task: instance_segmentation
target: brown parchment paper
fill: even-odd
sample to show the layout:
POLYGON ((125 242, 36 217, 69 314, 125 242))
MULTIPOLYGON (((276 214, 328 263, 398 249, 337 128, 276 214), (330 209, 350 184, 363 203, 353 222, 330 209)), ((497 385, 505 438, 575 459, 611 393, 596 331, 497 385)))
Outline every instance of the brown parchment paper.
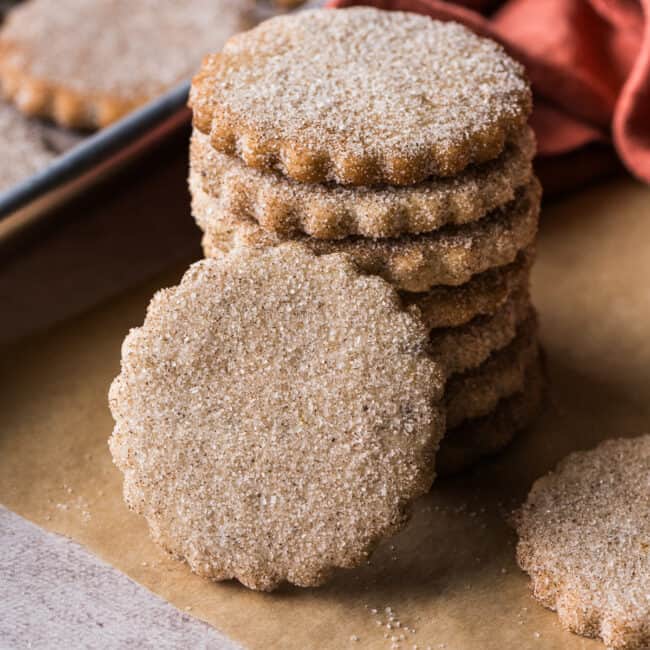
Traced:
POLYGON ((630 180, 620 180, 574 196, 545 209, 533 290, 542 318, 542 336, 548 355, 551 388, 548 404, 539 423, 504 454, 465 475, 436 484, 432 493, 417 504, 412 522, 402 534, 382 545, 368 566, 338 574, 331 584, 316 590, 285 588, 271 595, 249 592, 235 583, 213 584, 193 576, 183 565, 169 559, 149 541, 144 521, 123 506, 119 473, 112 465, 106 443, 112 424, 106 404, 107 387, 118 370, 121 340, 129 327, 140 323, 154 288, 175 283, 183 269, 160 278, 154 283, 4 353, 0 363, 0 502, 42 526, 74 538, 148 588, 251 648, 390 648, 393 635, 401 648, 490 649, 589 649, 603 646, 561 630, 554 615, 529 598, 527 578, 514 565, 514 536, 503 516, 524 497, 531 482, 571 450, 590 447, 605 437, 634 434, 650 430, 650 190, 630 180), (386 629, 384 609, 390 607, 403 627, 386 629))

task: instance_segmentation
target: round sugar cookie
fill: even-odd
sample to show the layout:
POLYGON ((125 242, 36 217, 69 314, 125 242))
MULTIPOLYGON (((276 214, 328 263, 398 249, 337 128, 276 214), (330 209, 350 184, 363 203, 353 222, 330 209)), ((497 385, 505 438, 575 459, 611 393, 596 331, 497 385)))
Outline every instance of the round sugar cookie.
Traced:
MULTIPOLYGON (((475 274, 513 262, 520 251, 533 243, 537 232, 541 189, 538 181, 534 177, 529 184, 519 190, 514 200, 480 220, 460 226, 448 226, 428 234, 408 235, 393 239, 371 239, 355 237, 337 240, 324 240, 303 236, 295 238, 318 254, 341 252, 348 253, 364 272, 380 276, 399 289, 412 292, 426 292, 436 285, 460 285, 469 281, 475 274)), ((197 177, 190 177, 193 216, 205 234, 203 245, 206 256, 211 257, 237 247, 264 247, 276 245, 282 241, 277 234, 266 231, 255 222, 241 219, 238 215, 221 213, 215 200, 200 189, 197 177)))
POLYGON ((533 596, 545 606, 557 612, 562 626, 578 634, 602 639, 606 646, 615 650, 645 650, 650 647, 650 434, 635 438, 609 440, 590 451, 573 453, 560 463, 556 470, 535 482, 515 521, 518 535, 517 557, 520 567, 530 575, 533 596))
POLYGON ((429 232, 448 224, 461 224, 476 220, 513 199, 517 189, 530 181, 535 144, 534 136, 530 127, 525 127, 496 160, 468 168, 459 175, 449 178, 432 178, 410 187, 355 187, 302 183, 287 178, 278 173, 261 171, 248 167, 238 158, 217 152, 210 144, 209 137, 195 129, 191 139, 190 160, 192 172, 200 176, 202 189, 217 200, 222 212, 235 214, 256 221, 265 229, 287 237, 302 233, 321 239, 338 239, 354 235, 377 238, 429 232))
POLYGON ((276 17, 230 40, 221 52, 207 58, 194 79, 190 96, 195 128, 208 135, 215 150, 240 157, 248 167, 277 171, 302 183, 330 182, 346 185, 411 185, 432 176, 454 176, 470 164, 496 159, 509 139, 523 128, 531 108, 531 93, 521 65, 512 60, 496 42, 479 37, 457 23, 436 21, 418 14, 359 7, 349 9, 304 11, 295 15, 276 17))
POLYGON ((232 34, 252 26, 251 15, 255 5, 251 0, 30 0, 11 10, 0 30, 0 88, 24 113, 51 119, 66 127, 92 129, 108 125, 147 101, 191 77, 205 54, 218 50, 232 34))
POLYGON ((320 585, 335 567, 353 567, 364 560, 378 540, 397 531, 405 521, 409 501, 428 490, 434 477, 434 454, 444 430, 444 410, 441 405, 445 375, 428 353, 428 334, 416 314, 403 310, 396 292, 380 278, 361 275, 346 255, 316 256, 297 243, 263 250, 240 249, 220 258, 194 263, 177 287, 161 291, 151 300, 143 326, 132 330, 123 344, 121 372, 110 388, 110 406, 116 422, 110 445, 115 463, 124 472, 124 497, 131 508, 146 517, 154 540, 176 556, 185 559, 195 573, 216 580, 235 578, 252 589, 271 590, 284 581, 303 586, 320 585))

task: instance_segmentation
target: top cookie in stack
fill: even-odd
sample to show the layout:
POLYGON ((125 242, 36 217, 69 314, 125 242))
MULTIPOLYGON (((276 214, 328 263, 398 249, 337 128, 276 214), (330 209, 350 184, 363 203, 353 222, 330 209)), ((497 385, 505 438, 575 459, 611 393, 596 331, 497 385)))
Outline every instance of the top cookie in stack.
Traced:
POLYGON ((221 53, 207 59, 195 80, 192 96, 195 127, 209 136, 216 150, 241 158, 247 166, 266 171, 278 170, 291 179, 308 183, 331 182, 346 185, 412 185, 436 175, 451 176, 461 172, 470 164, 493 160, 503 151, 505 143, 522 133, 531 105, 530 90, 520 67, 493 42, 479 38, 457 24, 436 22, 421 16, 363 8, 338 11, 314 11, 268 21, 256 29, 231 39, 221 53))
POLYGON ((379 275, 396 287, 406 303, 418 305, 431 331, 432 349, 448 370, 449 423, 454 428, 444 439, 450 471, 505 444, 530 418, 539 402, 541 386, 535 315, 529 299, 528 284, 538 220, 541 190, 531 168, 536 143, 527 122, 532 97, 522 67, 510 58, 499 45, 460 26, 408 13, 355 8, 342 10, 317 10, 276 18, 231 39, 221 53, 208 57, 193 82, 190 101, 194 114, 190 179, 194 216, 204 233, 204 249, 208 257, 242 246, 274 246, 288 239, 301 241, 317 253, 348 252, 362 271, 379 275))

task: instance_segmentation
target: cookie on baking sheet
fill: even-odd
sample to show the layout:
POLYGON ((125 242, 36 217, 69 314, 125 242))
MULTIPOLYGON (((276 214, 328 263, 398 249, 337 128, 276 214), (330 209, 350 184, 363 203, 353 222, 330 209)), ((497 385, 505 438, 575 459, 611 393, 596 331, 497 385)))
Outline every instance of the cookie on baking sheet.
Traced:
POLYGON ((459 426, 448 430, 440 445, 436 458, 436 470, 439 476, 448 476, 466 469, 481 459, 495 454, 507 447, 516 435, 530 425, 538 414, 542 406, 545 386, 544 366, 542 356, 538 355, 535 363, 528 369, 523 390, 499 401, 493 412, 485 416, 465 421, 459 426))
POLYGON ((448 375, 464 372, 465 370, 479 366, 494 352, 510 344, 522 330, 531 331, 536 328, 536 316, 530 301, 528 287, 515 290, 502 307, 490 316, 478 316, 467 324, 457 327, 431 330, 431 351, 433 356, 446 368, 448 375))
POLYGON ((396 292, 380 278, 361 275, 345 255, 316 256, 301 245, 287 244, 263 250, 238 249, 223 257, 194 263, 177 287, 159 292, 150 303, 144 325, 131 331, 123 344, 121 372, 110 389, 110 405, 116 424, 109 444, 116 464, 124 473, 124 496, 130 507, 146 517, 155 540, 175 555, 185 559, 196 573, 217 580, 233 578, 254 589, 271 590, 284 580, 302 586, 322 584, 334 567, 353 567, 365 559, 377 540, 398 530, 404 522, 409 501, 428 490, 434 477, 434 454, 444 430, 444 372, 427 352, 428 334, 416 314, 403 310, 396 292))
POLYGON ((535 147, 534 135, 529 127, 525 127, 496 160, 467 169, 456 177, 430 179, 411 187, 350 187, 300 183, 276 173, 260 171, 249 167, 235 157, 217 152, 211 145, 208 137, 195 129, 191 140, 190 161, 192 172, 201 178, 201 189, 218 200, 220 212, 235 214, 256 221, 264 228, 286 237, 301 233, 324 239, 336 239, 357 235, 369 237, 395 237, 403 234, 429 232, 448 224, 461 224, 476 220, 513 199, 517 189, 530 181, 535 147))
POLYGON ((496 350, 481 365, 451 376, 448 381, 445 392, 445 400, 447 407, 447 425, 450 429, 459 426, 463 421, 484 416, 490 413, 500 400, 522 390, 524 386, 526 376, 532 366, 537 363, 539 352, 537 337, 537 321, 531 308, 531 316, 521 325, 515 339, 503 349, 496 350))
POLYGON ((140 105, 191 76, 207 52, 218 50, 231 35, 252 25, 250 16, 254 3, 249 0, 145 0, 57 0, 31 0, 12 9, 0 30, 0 88, 25 113, 52 119, 67 127, 91 129, 108 125, 140 105))
POLYGON ((196 128, 209 136, 213 147, 223 153, 239 156, 248 167, 277 171, 300 182, 332 182, 345 185, 414 184, 434 175, 455 176, 468 165, 494 159, 523 128, 531 108, 531 94, 522 66, 511 59, 497 43, 477 36, 461 25, 410 13, 363 8, 337 10, 314 10, 272 19, 230 40, 220 53, 206 58, 192 85, 190 100, 196 128))
MULTIPOLYGON (((537 233, 541 189, 538 181, 534 178, 529 184, 519 190, 513 201, 476 222, 458 226, 448 226, 428 234, 405 236, 394 239, 349 238, 338 240, 324 240, 303 236, 297 239, 318 254, 344 252, 349 254, 364 272, 379 275, 399 289, 414 292, 424 292, 436 285, 459 285, 469 281, 472 275, 513 262, 520 250, 531 245, 537 233)), ((206 256, 212 256, 237 247, 263 247, 277 245, 281 240, 278 236, 263 229, 256 222, 221 213, 214 199, 201 190, 196 176, 191 176, 192 212, 197 222, 206 234, 203 244, 206 256)))
POLYGON ((48 146, 41 129, 22 115, 13 107, 0 101, 0 141, 2 145, 2 154, 0 158, 0 192, 7 190, 15 184, 27 178, 34 173, 43 169, 55 158, 56 154, 48 146))
POLYGON ((416 305, 419 309, 425 325, 431 329, 438 328, 457 327, 465 324, 480 316, 489 316, 498 311, 516 291, 528 290, 530 271, 535 255, 534 246, 530 246, 518 254, 514 262, 487 270, 474 276, 467 283, 457 286, 434 285, 428 292, 421 293, 399 292, 405 305, 416 305))
POLYGON ((590 451, 573 453, 560 463, 555 471, 536 481, 515 519, 518 536, 517 557, 520 567, 530 575, 533 596, 545 606, 556 611, 563 626, 580 635, 600 638, 607 646, 616 650, 645 650, 650 647, 650 434, 636 438, 609 440, 590 451))

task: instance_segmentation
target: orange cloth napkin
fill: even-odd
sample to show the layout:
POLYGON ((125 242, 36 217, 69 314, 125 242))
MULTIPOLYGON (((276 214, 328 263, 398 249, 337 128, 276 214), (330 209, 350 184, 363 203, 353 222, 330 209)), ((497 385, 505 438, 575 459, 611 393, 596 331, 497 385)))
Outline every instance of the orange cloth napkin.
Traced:
POLYGON ((465 0, 450 2, 437 0, 332 0, 328 6, 341 8, 363 3, 385 9, 417 12, 439 19, 460 21, 476 32, 500 41, 512 55, 525 65, 534 90, 535 106, 531 121, 538 139, 538 170, 548 192, 571 188, 609 172, 617 166, 617 157, 638 178, 650 183, 650 0, 465 0))

